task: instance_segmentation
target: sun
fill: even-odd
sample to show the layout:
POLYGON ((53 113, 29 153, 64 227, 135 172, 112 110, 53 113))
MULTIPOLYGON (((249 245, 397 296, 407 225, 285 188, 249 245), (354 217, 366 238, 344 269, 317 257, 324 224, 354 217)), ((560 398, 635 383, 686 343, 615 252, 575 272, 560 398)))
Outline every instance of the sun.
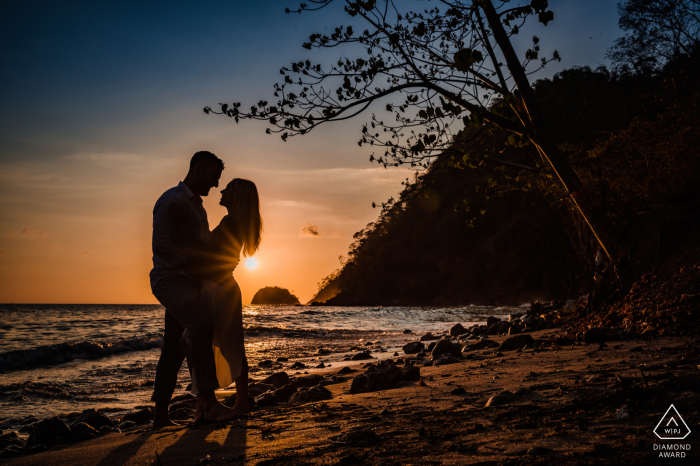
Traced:
POLYGON ((258 260, 253 257, 250 257, 245 260, 245 264, 246 268, 251 270, 257 268, 258 264, 258 260))

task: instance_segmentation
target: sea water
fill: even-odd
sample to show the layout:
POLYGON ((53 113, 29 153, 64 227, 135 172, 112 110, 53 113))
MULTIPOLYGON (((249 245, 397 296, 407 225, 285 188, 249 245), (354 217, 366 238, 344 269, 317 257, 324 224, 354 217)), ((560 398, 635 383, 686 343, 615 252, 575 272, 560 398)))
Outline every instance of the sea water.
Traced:
MULTIPOLYGON (((158 305, 50 305, 0 304, 0 424, 12 428, 28 416, 42 417, 92 408, 128 409, 149 403, 157 363, 162 343, 164 308, 158 305)), ((247 305, 243 310, 246 350, 252 376, 265 374, 256 364, 266 359, 289 358, 287 366, 299 359, 311 367, 322 362, 333 364, 354 347, 373 342, 372 351, 394 352, 405 343, 428 331, 437 332, 447 330, 456 323, 468 324, 483 323, 488 316, 504 317, 518 309, 474 306, 462 307, 328 307, 247 305), (330 350, 333 354, 320 356, 319 348, 330 350), (412 330, 412 334, 403 334, 404 329, 412 330)), ((175 394, 184 393, 190 381, 187 365, 183 362, 175 394)))

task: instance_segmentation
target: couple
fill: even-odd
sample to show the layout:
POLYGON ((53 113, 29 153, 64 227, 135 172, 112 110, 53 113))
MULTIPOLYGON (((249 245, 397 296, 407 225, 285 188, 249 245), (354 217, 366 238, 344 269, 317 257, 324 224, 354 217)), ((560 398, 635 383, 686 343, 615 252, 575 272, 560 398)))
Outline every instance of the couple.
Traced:
POLYGON ((207 196, 211 188, 217 187, 225 164, 209 151, 199 151, 192 157, 188 173, 184 180, 164 193, 157 201, 153 213, 153 268, 150 274, 151 291, 165 308, 164 342, 157 368, 152 399, 155 403, 154 428, 177 425, 169 419, 168 406, 177 382, 177 376, 183 361, 186 357, 192 379, 192 393, 198 395, 195 422, 229 420, 245 415, 250 409, 247 396, 248 368, 243 339, 241 291, 231 274, 238 264, 241 251, 251 257, 259 247, 262 228, 257 188, 250 180, 234 179, 222 190, 220 203, 229 212, 211 233, 201 196, 207 196), (215 389, 229 385, 236 381, 236 402, 233 408, 226 407, 215 398, 215 389))

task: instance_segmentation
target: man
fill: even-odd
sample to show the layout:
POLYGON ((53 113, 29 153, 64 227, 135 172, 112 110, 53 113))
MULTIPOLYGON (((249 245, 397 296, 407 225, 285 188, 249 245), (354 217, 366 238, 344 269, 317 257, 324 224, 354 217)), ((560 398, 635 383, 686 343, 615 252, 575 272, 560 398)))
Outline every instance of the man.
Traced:
POLYGON ((206 211, 202 205, 202 196, 207 196, 212 187, 217 187, 223 168, 223 162, 211 152, 199 151, 191 158, 188 174, 177 186, 166 191, 157 201, 153 213, 153 230, 152 245, 154 266, 150 274, 152 292, 165 308, 165 319, 164 342, 157 368, 152 400, 155 404, 154 428, 177 425, 169 419, 168 406, 177 382, 177 376, 185 356, 180 341, 185 328, 189 329, 191 337, 189 358, 197 383, 199 403, 203 410, 197 413, 199 420, 221 421, 236 417, 236 412, 219 403, 213 391, 219 388, 212 345, 213 331, 211 312, 200 295, 199 279, 188 271, 199 260, 193 253, 192 237, 182 232, 196 232, 201 241, 210 234, 206 211))

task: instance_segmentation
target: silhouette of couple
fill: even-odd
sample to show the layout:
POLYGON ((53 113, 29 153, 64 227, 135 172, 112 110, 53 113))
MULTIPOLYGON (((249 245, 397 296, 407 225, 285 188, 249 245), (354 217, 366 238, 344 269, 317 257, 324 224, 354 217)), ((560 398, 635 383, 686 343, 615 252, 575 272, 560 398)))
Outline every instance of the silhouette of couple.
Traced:
POLYGON ((229 212, 211 233, 201 196, 207 196, 211 188, 217 187, 224 167, 223 162, 211 152, 201 151, 193 155, 186 178, 176 186, 166 191, 156 202, 153 213, 153 268, 150 273, 151 291, 165 308, 164 342, 157 368, 152 399, 155 403, 154 428, 176 425, 168 416, 168 406, 176 385, 179 370, 186 357, 192 379, 192 393, 198 396, 195 422, 222 421, 244 416, 250 409, 247 392, 248 368, 243 339, 241 291, 232 274, 239 262, 240 254, 252 256, 259 247, 262 228, 257 188, 252 181, 235 178, 222 190, 220 203, 229 212), (232 409, 223 405, 215 397, 215 389, 229 385, 236 381, 236 402, 232 409))

